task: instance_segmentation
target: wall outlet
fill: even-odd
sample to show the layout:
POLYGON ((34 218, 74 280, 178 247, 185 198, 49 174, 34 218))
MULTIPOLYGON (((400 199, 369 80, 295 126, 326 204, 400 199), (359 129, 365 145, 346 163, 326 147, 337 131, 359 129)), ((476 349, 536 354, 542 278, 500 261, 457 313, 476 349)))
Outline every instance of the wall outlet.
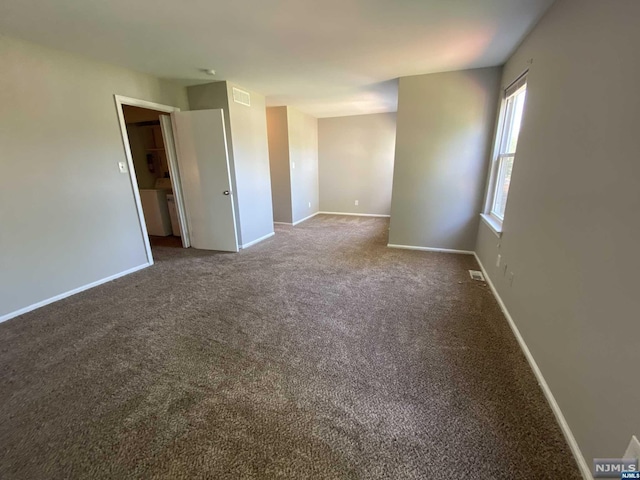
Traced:
POLYGON ((640 442, 634 434, 631 439, 630 443, 623 457, 625 459, 640 459, 640 442))
POLYGON ((128 171, 127 165, 126 162, 122 161, 120 161, 119 163, 118 161, 118 166, 120 173, 127 173, 128 171))
POLYGON ((311 208, 311 202, 308 202, 308 207, 311 208))
POLYGON ((358 206, 359 205, 359 201, 357 200, 355 200, 355 206, 358 206))
POLYGON ((292 161, 291 164, 292 169, 295 169, 295 162, 292 161))
POLYGON ((496 263, 496 267, 500 267, 501 259, 501 255, 499 254, 498 253, 496 263))

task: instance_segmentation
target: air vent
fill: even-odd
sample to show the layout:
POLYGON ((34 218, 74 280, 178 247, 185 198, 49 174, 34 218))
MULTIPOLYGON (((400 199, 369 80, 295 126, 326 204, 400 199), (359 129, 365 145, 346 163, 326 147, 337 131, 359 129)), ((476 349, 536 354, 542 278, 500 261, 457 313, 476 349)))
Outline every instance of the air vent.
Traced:
POLYGON ((472 279, 475 280, 484 282, 485 280, 483 273, 480 271, 473 270, 469 270, 469 273, 472 279))
POLYGON ((249 92, 244 91, 237 88, 233 87, 233 96, 234 102, 247 106, 250 106, 250 96, 249 92))

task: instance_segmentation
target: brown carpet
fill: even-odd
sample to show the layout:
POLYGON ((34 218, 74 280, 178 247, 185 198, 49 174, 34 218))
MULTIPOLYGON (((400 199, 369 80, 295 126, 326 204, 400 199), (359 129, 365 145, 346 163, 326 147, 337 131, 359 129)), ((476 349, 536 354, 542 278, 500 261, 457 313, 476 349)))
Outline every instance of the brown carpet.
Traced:
POLYGON ((478 268, 472 256, 386 249, 388 220, 378 218, 318 216, 296 227, 278 226, 276 236, 236 255, 170 248, 154 248, 155 266, 0 324, 0 478, 5 479, 104 478, 229 479, 287 478, 292 479, 580 479, 576 466, 531 371, 486 284, 470 280, 467 270, 478 268))

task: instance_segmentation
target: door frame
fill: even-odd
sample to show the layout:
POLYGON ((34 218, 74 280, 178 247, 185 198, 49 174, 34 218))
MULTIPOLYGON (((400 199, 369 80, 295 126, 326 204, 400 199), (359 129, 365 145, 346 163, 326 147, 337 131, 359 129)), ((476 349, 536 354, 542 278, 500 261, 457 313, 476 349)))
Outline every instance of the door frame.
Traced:
POLYGON ((160 122, 166 156, 169 168, 172 187, 175 205, 177 212, 183 248, 190 248, 191 242, 189 228, 183 194, 181 177, 179 172, 176 145, 175 125, 170 115, 160 115, 160 122), (163 117, 169 124, 165 126, 163 122, 163 117))
MULTIPOLYGON (((137 179, 126 126, 123 107, 124 105, 145 108, 169 114, 173 112, 179 112, 181 108, 161 104, 144 100, 123 96, 115 94, 114 98, 121 135, 127 161, 129 177, 137 211, 142 238, 145 246, 146 254, 149 265, 153 265, 154 262, 147 229, 144 217, 137 179)), ((180 220, 185 218, 182 199, 181 197, 179 201, 176 198, 176 206, 180 220)), ((167 155, 167 162, 175 162, 175 155, 167 155)), ((171 171, 177 170, 177 165, 169 165, 171 171)), ((188 243, 188 239, 182 238, 183 244, 188 243)), ((174 199, 177 194, 175 187, 174 189, 174 199)), ((186 224, 183 230, 188 231, 186 224)), ((175 178, 171 178, 172 186, 175 178)), ((181 192, 180 187, 177 192, 181 192)))

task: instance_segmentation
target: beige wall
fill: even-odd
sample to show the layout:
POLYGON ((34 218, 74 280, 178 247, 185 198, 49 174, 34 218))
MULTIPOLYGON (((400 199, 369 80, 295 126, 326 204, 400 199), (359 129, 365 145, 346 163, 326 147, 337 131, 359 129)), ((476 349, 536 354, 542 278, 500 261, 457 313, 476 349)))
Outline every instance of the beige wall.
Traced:
POLYGON ((640 335, 638 281, 640 258, 637 247, 640 236, 640 175, 638 121, 640 64, 638 60, 640 2, 633 0, 561 0, 555 4, 506 65, 502 82, 505 86, 529 67, 527 100, 505 217, 503 238, 499 239, 482 223, 476 250, 551 389, 589 465, 593 457, 620 457, 624 452, 631 435, 640 433, 640 386, 637 380, 640 351, 637 345, 640 335), (495 264, 498 252, 515 277, 512 287, 495 264))
POLYGON ((290 162, 292 219, 294 223, 304 219, 319 211, 319 184, 318 161, 318 119, 287 106, 287 118, 290 162))
POLYGON ((296 223, 318 212, 319 204, 318 163, 318 121, 313 117, 286 106, 267 108, 267 116, 274 216, 275 222, 288 223, 296 223))
POLYGON ((404 77, 400 79, 395 160, 389 244, 471 251, 475 245, 484 190, 486 168, 494 129, 501 69, 496 67, 455 72, 404 77))
POLYGON ((396 113, 382 113, 380 114, 364 115, 318 119, 320 198, 320 210, 330 212, 374 214, 389 215, 390 211, 396 131, 396 113), (354 205, 357 199, 360 205, 354 205))
POLYGON ((274 221, 282 223, 292 223, 291 185, 291 181, 289 157, 289 140, 287 114, 287 106, 267 108, 268 143, 269 147, 270 171, 272 190, 272 200, 274 221))
POLYGON ((187 104, 185 88, 146 75, 6 37, 0 35, 0 104, 0 142, 2 146, 0 169, 0 316, 144 264, 147 260, 129 175, 119 173, 117 162, 126 160, 113 95, 117 94, 184 108, 187 104))

